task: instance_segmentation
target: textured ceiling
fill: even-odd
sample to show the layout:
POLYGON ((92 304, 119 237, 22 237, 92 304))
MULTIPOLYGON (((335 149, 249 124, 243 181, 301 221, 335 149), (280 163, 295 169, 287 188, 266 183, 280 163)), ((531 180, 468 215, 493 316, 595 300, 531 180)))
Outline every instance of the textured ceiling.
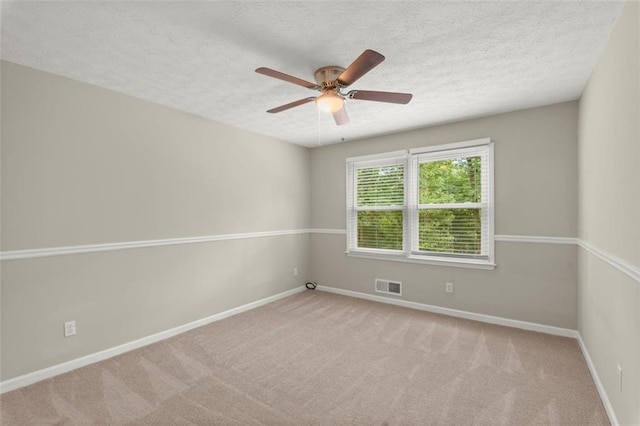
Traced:
POLYGON ((300 145, 311 147, 479 116, 576 99, 580 95, 621 11, 623 2, 560 1, 502 2, 347 1, 171 2, 153 1, 3 2, 1 58, 110 89, 300 145), (374 49, 387 57, 385 61, 349 88, 354 89, 411 92, 415 98, 407 105, 348 100, 347 107, 352 123, 337 128, 331 116, 320 113, 312 102, 278 114, 267 114, 265 110, 318 93, 253 72, 263 65, 313 82, 313 70, 326 65, 348 66, 364 49, 374 49))

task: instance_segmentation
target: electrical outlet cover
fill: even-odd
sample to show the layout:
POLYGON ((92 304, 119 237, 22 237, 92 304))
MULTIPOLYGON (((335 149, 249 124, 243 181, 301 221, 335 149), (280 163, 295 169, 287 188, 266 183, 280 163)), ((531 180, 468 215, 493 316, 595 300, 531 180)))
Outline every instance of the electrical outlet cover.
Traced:
POLYGON ((76 322, 74 321, 69 321, 64 323, 64 333, 65 337, 68 337, 76 334, 76 322))

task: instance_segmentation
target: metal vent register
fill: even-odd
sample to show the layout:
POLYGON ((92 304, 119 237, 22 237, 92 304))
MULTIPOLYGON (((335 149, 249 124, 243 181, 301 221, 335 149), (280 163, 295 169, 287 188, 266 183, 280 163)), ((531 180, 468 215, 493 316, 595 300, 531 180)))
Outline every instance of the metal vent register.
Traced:
POLYGON ((402 295, 402 282, 376 278, 375 283, 375 292, 389 294, 398 295, 402 295))

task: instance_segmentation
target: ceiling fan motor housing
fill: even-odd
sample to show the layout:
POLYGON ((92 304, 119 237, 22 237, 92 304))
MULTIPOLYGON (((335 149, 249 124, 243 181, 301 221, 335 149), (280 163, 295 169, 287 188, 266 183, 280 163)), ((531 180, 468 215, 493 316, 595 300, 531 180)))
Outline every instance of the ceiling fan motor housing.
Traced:
POLYGON ((338 84, 337 86, 336 80, 342 73, 346 69, 339 66, 326 66, 322 67, 315 71, 314 75, 317 83, 323 89, 338 89, 338 84))

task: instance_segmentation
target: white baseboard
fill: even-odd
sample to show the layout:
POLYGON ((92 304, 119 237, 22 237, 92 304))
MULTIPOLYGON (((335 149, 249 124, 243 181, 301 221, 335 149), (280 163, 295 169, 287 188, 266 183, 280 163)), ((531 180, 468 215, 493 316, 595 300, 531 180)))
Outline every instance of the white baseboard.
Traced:
POLYGON ((597 389, 604 406, 606 412, 612 425, 615 426, 619 426, 619 423, 607 394, 597 372, 595 365, 592 360, 584 342, 579 332, 577 339, 597 389))
POLYGON ((609 399, 592 360, 579 332, 575 330, 522 321, 453 309, 403 300, 390 298, 320 285, 318 285, 317 290, 388 304, 462 318, 493 324, 528 330, 566 337, 575 338, 578 342, 591 374, 610 421, 613 426, 620 426, 611 403, 609 399))
MULTIPOLYGON (((102 351, 4 381, 0 383, 0 394, 20 388, 124 353, 174 336, 211 323, 267 304, 286 297, 305 291, 305 287, 299 287, 198 320, 102 351)), ((574 330, 476 313, 379 296, 336 288, 318 285, 317 290, 383 303, 483 322, 545 333, 555 335, 575 338, 578 342, 610 421, 613 426, 619 426, 618 420, 592 360, 579 332, 574 330)))
POLYGON ((0 394, 13 390, 89 365, 171 337, 231 316, 268 304, 275 301, 304 291, 306 287, 299 287, 228 310, 202 319, 151 335, 111 348, 75 359, 56 365, 0 382, 0 394))
POLYGON ((414 309, 477 321, 516 328, 539 332, 566 337, 577 338, 578 334, 577 330, 568 329, 540 324, 494 316, 470 312, 420 303, 363 293, 320 285, 318 285, 317 290, 374 301, 414 309))

